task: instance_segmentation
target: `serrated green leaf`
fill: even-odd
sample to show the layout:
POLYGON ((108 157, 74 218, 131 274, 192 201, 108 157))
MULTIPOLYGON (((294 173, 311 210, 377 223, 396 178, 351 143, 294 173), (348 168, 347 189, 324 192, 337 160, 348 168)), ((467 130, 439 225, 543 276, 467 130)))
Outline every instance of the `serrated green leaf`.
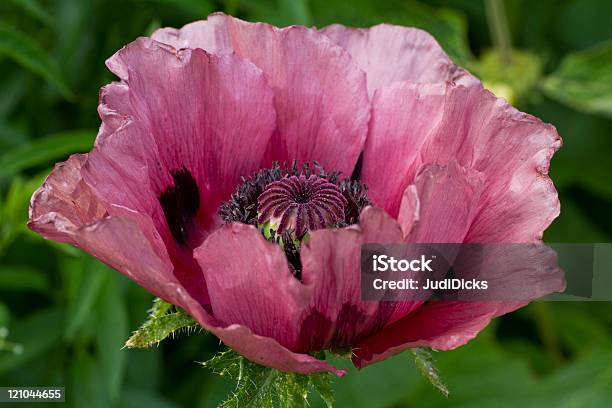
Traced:
POLYGON ((220 406, 225 408, 254 407, 260 407, 264 408, 273 407, 273 384, 277 371, 270 368, 255 364, 231 350, 218 353, 210 359, 200 364, 219 375, 236 381, 236 387, 233 392, 220 406))
POLYGON ((4 55, 12 59, 30 71, 40 76, 61 93, 66 99, 72 99, 73 95, 60 74, 59 68, 42 47, 32 38, 5 24, 0 23, 0 56, 4 55))
POLYGON ((96 133, 94 130, 76 130, 47 136, 9 150, 0 156, 0 176, 11 176, 18 172, 38 165, 45 164, 51 165, 55 160, 64 158, 73 153, 87 151, 91 149, 96 133))
POLYGON ((142 326, 142 327, 135 331, 125 344, 125 347, 132 348, 146 348, 156 344, 178 331, 196 329, 199 325, 186 313, 180 309, 173 311, 174 306, 160 299, 156 299, 150 312, 148 318, 142 326))
POLYGON ((274 385, 276 390, 279 406, 283 408, 302 408, 308 406, 307 402, 309 387, 309 380, 308 376, 292 373, 283 373, 277 376, 277 380, 274 385))
POLYGON ((609 117, 612 116, 612 40, 583 51, 569 54, 564 58, 559 68, 543 82, 543 89, 548 96, 575 109, 588 113, 598 113, 609 117))
POLYGON ((301 408, 309 406, 308 399, 311 389, 320 394, 327 407, 332 407, 334 399, 329 374, 324 373, 309 375, 278 371, 272 368, 262 366, 252 362, 230 349, 218 353, 210 359, 200 364, 217 374, 236 381, 235 391, 219 406, 230 408, 248 407, 267 408, 279 407, 284 408, 301 408))
POLYGON ((430 383, 433 387, 437 389, 440 393, 446 397, 450 394, 448 389, 441 379, 438 370, 435 365, 431 351, 423 348, 413 348, 411 351, 415 364, 421 373, 430 383))
POLYGON ((321 398, 324 402, 328 408, 332 408, 334 404, 335 398, 334 391, 332 385, 332 376, 328 373, 318 373, 310 375, 310 385, 321 398))

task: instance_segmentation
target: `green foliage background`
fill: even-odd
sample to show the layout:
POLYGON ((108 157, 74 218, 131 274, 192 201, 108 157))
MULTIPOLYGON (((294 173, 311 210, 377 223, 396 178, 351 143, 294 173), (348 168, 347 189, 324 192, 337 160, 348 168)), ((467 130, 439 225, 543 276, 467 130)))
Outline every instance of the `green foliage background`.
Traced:
MULTIPOLYGON (((219 9, 249 20, 270 22, 278 25, 301 24, 321 26, 335 22, 363 26, 384 22, 423 27, 433 34, 455 60, 479 75, 492 90, 509 98, 518 107, 556 125, 565 143, 552 162, 551 175, 560 193, 563 211, 544 237, 551 242, 611 242, 612 164, 612 2, 593 0, 506 0, 507 18, 500 20, 490 13, 500 2, 475 0, 387 1, 363 0, 203 0, 1 0, 0 13, 0 328, 8 328, 8 337, 0 340, 0 385, 23 386, 65 385, 71 407, 210 407, 225 397, 233 386, 193 362, 207 360, 220 346, 212 336, 182 336, 149 350, 120 350, 131 330, 139 326, 151 304, 152 297, 126 279, 73 248, 44 241, 25 228, 29 198, 53 164, 75 151, 89 151, 99 122, 96 110, 99 87, 113 80, 103 61, 124 44, 161 26, 180 26, 219 9), (507 21, 514 49, 507 64, 507 44, 489 33, 507 21)), ((434 354, 442 374, 452 393, 447 401, 419 376, 407 353, 336 381, 338 407, 485 406, 546 406, 577 407, 612 406, 612 304, 603 302, 537 303, 496 321, 474 341, 454 351, 434 354)))

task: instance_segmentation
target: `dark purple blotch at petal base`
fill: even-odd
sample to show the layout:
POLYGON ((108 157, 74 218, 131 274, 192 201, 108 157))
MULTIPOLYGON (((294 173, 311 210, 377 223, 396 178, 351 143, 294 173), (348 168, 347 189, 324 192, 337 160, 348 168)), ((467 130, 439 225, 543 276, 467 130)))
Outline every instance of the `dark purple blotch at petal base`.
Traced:
POLYGON ((174 182, 174 186, 168 187, 159 197, 159 201, 164 213, 169 228, 175 240, 182 245, 186 245, 189 231, 193 226, 193 220, 200 206, 200 199, 199 190, 196 182, 189 170, 184 167, 171 173, 174 182))

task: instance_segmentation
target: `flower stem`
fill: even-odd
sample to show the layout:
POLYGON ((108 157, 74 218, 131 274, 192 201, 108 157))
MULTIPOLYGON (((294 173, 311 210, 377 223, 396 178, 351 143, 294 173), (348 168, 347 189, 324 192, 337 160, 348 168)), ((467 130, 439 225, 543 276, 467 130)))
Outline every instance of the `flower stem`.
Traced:
POLYGON ((539 336, 545 346, 548 353, 554 365, 557 367, 562 364, 564 359, 562 354, 553 320, 552 311, 549 304, 544 302, 534 302, 532 305, 532 310, 539 336))
POLYGON ((493 44, 499 53, 502 64, 512 64, 512 47, 511 38, 505 7, 504 0, 485 0, 487 20, 493 44))

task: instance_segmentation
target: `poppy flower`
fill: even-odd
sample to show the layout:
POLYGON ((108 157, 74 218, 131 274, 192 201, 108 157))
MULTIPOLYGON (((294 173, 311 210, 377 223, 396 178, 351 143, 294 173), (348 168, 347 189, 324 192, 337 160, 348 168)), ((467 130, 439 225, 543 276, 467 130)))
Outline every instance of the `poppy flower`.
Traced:
MULTIPOLYGON (((217 14, 179 29, 166 28, 132 42, 108 59, 107 66, 120 80, 101 88, 99 110, 102 123, 93 149, 59 164, 32 197, 29 227, 49 239, 75 245, 124 274, 155 295, 182 308, 228 346, 253 361, 285 371, 345 373, 312 355, 319 350, 352 350, 352 361, 360 368, 412 347, 428 346, 445 351, 467 343, 495 317, 527 304, 522 302, 367 302, 360 299, 360 246, 369 242, 528 242, 540 242, 544 230, 559 213, 558 195, 547 174, 552 154, 562 145, 554 127, 519 111, 486 90, 476 78, 452 62, 429 33, 416 29, 383 24, 365 30, 335 25, 320 29, 297 26, 280 28, 217 14)), ((533 289, 533 299, 563 286, 558 280, 555 287, 533 289)))

